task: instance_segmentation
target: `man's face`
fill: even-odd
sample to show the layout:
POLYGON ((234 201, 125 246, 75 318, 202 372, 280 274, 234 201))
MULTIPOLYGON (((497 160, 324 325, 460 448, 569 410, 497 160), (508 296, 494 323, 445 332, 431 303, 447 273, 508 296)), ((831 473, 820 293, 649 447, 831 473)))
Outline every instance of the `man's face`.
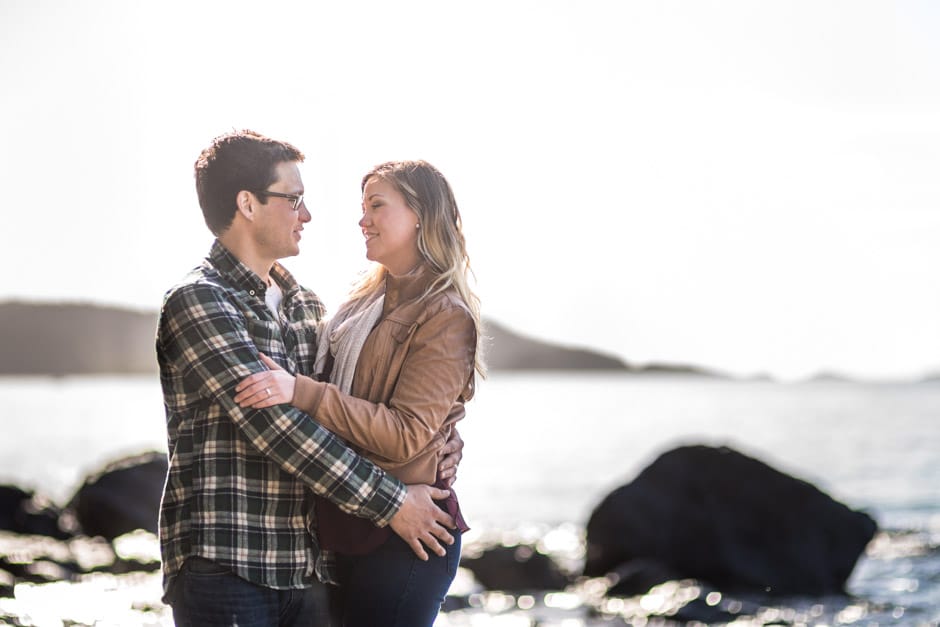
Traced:
MULTIPOLYGON (((278 259, 298 254, 303 225, 311 220, 311 216, 303 201, 295 210, 292 199, 268 195, 266 204, 258 205, 255 226, 256 242, 264 255, 273 259, 278 259)), ((297 162, 282 162, 275 167, 276 179, 265 191, 294 195, 303 195, 304 189, 297 162)))

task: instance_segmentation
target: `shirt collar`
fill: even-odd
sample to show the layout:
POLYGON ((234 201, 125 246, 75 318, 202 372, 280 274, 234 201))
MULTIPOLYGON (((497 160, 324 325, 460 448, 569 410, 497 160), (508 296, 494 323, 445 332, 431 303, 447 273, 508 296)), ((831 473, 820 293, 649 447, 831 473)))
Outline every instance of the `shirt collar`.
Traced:
MULTIPOLYGON (((211 247, 208 260, 229 283, 251 294, 263 299, 267 289, 267 285, 264 280, 235 257, 217 238, 211 247)), ((273 280, 277 282, 282 291, 285 299, 300 287, 290 272, 276 261, 270 273, 273 280)))

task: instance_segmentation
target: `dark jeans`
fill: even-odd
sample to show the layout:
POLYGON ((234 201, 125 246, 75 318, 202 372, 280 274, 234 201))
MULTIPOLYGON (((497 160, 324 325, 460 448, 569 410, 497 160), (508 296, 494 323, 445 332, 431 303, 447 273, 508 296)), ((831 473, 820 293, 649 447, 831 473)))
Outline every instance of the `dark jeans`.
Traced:
POLYGON ((447 556, 441 557, 429 552, 429 559, 426 563, 417 558, 409 546, 395 534, 373 553, 360 556, 338 556, 338 576, 341 586, 335 590, 343 627, 431 627, 438 613, 457 570, 460 554, 461 538, 459 532, 454 532, 455 543, 447 548, 447 556))
POLYGON ((286 590, 278 590, 251 583, 237 576, 227 569, 211 561, 198 557, 189 557, 172 585, 170 600, 176 627, 309 627, 313 625, 326 625, 326 607, 323 607, 312 588, 286 590))

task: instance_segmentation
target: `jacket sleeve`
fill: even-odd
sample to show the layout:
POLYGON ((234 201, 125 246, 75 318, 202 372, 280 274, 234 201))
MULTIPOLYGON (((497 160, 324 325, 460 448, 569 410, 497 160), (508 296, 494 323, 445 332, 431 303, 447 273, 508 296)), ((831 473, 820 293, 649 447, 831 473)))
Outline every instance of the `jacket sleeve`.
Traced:
POLYGON ((387 524, 404 502, 405 489, 402 483, 350 449, 329 431, 301 411, 285 404, 263 409, 244 409, 234 402, 235 385, 249 374, 265 370, 249 332, 247 319, 214 285, 190 284, 169 295, 162 310, 157 345, 164 363, 187 381, 187 388, 198 391, 198 398, 219 404, 245 438, 255 449, 319 494, 334 502, 345 511, 368 519, 380 526, 387 524))
MULTIPOLYGON (((441 310, 416 328, 402 366, 393 394, 387 405, 375 403, 342 393, 337 386, 302 376, 297 377, 292 404, 315 416, 322 425, 355 445, 395 463, 404 463, 416 456, 431 442, 454 409, 472 374, 476 347, 476 329, 470 314, 460 307, 441 310)), ((461 403, 458 413, 463 413, 461 403)))

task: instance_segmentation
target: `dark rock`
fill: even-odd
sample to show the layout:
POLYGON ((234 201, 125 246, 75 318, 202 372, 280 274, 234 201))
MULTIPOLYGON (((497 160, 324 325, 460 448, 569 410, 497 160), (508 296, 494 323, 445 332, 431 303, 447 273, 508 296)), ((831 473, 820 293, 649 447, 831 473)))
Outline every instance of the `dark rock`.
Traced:
POLYGON ((67 581, 73 579, 78 572, 74 564, 64 564, 53 561, 45 560, 39 560, 25 565, 24 564, 23 573, 17 577, 18 580, 39 583, 46 583, 60 581, 67 581))
POLYGON ((555 590, 564 589, 571 581, 551 558, 537 551, 534 547, 527 545, 501 546, 485 550, 479 557, 462 557, 460 565, 471 571, 478 582, 486 589, 508 591, 555 590))
POLYGON ((468 597, 461 595, 455 595, 447 594, 441 607, 441 613, 446 613, 470 609, 472 606, 468 597))
POLYGON ((159 508, 168 465, 165 453, 151 452, 120 460, 108 465, 100 473, 88 478, 72 499, 69 506, 75 513, 78 523, 85 534, 92 536, 100 536, 110 540, 136 529, 143 529, 153 533, 157 532, 159 508))
POLYGON ((780 472, 759 461, 725 447, 687 446, 664 453, 632 482, 610 493, 592 514, 587 527, 587 553, 584 573, 588 576, 599 576, 639 558, 655 560, 685 578, 699 579, 725 591, 759 592, 774 595, 810 595, 843 594, 846 580, 878 527, 867 514, 850 510, 810 484, 780 472))
POLYGON ((701 625, 722 624, 727 625, 741 618, 740 613, 733 613, 716 606, 711 606, 703 598, 697 598, 688 602, 671 615, 670 619, 681 624, 697 624, 701 625))
POLYGON ((664 582, 683 579, 682 574, 659 560, 647 558, 637 558, 618 565, 605 574, 611 585, 607 592, 607 596, 631 596, 643 594, 655 586, 664 582))
POLYGON ((24 534, 49 536, 58 539, 66 539, 71 535, 60 527, 59 522, 61 510, 53 505, 49 500, 32 492, 25 491, 15 486, 0 486, 0 530, 24 534))
POLYGON ((23 501, 29 500, 33 495, 15 486, 4 485, 0 485, 0 529, 18 532, 17 527, 19 523, 17 519, 23 501))
POLYGON ((116 559, 113 564, 107 568, 108 572, 116 574, 125 574, 135 572, 154 572, 160 569, 161 565, 159 561, 149 561, 145 562, 134 559, 116 559))
MULTIPOLYGON (((15 577, 6 570, 0 569, 0 598, 12 598, 14 595, 15 577)), ((4 624, 1 621, 0 624, 4 624)))
POLYGON ((46 583, 61 580, 68 580, 83 570, 76 562, 67 542, 43 536, 5 533, 0 536, 0 569, 10 575, 18 582, 46 583))

